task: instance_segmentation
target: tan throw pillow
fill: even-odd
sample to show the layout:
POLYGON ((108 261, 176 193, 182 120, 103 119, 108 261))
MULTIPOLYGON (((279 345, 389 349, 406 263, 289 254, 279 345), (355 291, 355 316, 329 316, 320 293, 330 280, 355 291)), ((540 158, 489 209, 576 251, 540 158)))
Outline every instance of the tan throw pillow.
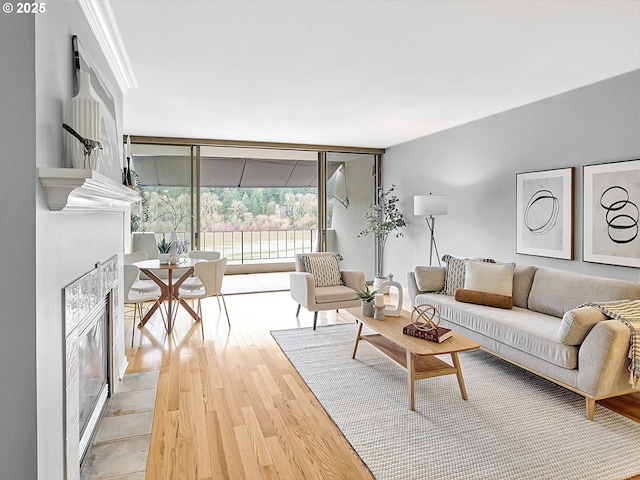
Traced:
POLYGON ((442 267, 418 266, 414 270, 415 279, 419 291, 424 292, 435 292, 443 290, 445 280, 446 268, 442 267))
POLYGON ((343 285, 339 265, 339 256, 336 254, 329 254, 327 255, 307 255, 300 257, 300 261, 304 264, 305 270, 313 275, 314 279, 314 283, 316 287, 322 287, 343 285))
POLYGON ((461 289, 457 289, 454 297, 456 301, 482 305, 506 309, 511 309, 513 306, 513 297, 502 295, 484 292, 472 290, 461 289))
POLYGON ((464 289, 490 293, 511 297, 513 290, 513 275, 515 264, 495 264, 482 262, 474 260, 466 260, 465 270, 464 289))
POLYGON ((563 317, 556 339, 560 342, 566 345, 580 345, 594 326, 601 321, 608 319, 601 311, 594 307, 587 306, 573 309, 566 312, 563 317))

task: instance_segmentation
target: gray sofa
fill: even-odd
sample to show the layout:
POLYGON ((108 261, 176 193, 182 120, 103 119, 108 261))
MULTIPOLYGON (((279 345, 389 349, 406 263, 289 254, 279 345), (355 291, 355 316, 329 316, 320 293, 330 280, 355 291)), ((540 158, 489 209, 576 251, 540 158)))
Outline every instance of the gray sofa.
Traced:
POLYGON ((601 278, 534 266, 516 266, 513 275, 513 309, 506 309, 456 301, 454 296, 437 293, 445 287, 446 267, 418 267, 408 274, 408 289, 412 307, 421 304, 435 305, 440 311, 442 325, 477 341, 486 351, 586 397, 586 418, 593 420, 596 400, 622 395, 636 391, 631 388, 629 367, 630 329, 623 322, 608 319, 593 307, 575 308, 586 303, 640 298, 640 283, 601 278))

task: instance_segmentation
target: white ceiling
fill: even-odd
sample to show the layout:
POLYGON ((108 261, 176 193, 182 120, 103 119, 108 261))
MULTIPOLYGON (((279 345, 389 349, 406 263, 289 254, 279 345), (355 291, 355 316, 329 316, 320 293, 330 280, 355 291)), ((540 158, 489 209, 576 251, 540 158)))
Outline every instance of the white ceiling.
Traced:
POLYGON ((640 68, 640 0, 570 0, 522 1, 518 0, 308 1, 221 1, 169 1, 111 0, 111 4, 139 86, 124 95, 124 134, 356 146, 385 148, 640 68))

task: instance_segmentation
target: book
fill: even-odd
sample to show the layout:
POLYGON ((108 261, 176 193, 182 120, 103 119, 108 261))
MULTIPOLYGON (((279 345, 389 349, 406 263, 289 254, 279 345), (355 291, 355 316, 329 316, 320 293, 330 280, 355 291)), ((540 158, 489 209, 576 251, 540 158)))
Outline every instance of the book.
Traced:
POLYGON ((436 329, 431 330, 427 331, 423 331, 416 328, 412 323, 403 327, 403 332, 404 334, 431 341, 438 343, 441 343, 447 339, 452 337, 453 333, 451 330, 444 327, 436 327, 436 329))

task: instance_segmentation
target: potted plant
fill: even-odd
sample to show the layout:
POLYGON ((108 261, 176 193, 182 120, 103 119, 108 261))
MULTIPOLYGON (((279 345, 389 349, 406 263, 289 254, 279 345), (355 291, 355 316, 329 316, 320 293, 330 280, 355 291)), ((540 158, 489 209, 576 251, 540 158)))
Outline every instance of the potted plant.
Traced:
POLYGON ((376 290, 370 290, 367 284, 365 284, 365 288, 355 292, 356 297, 362 300, 361 301, 362 314, 368 316, 373 316, 375 311, 374 303, 375 295, 379 292, 376 290))
POLYGON ((377 202, 371 206, 371 210, 365 214, 367 228, 358 234, 358 237, 365 236, 372 236, 376 238, 377 253, 376 276, 376 282, 374 282, 374 287, 386 279, 383 273, 383 254, 386 243, 390 235, 394 235, 397 238, 403 236, 403 232, 399 230, 407 224, 397 205, 399 200, 394 193, 396 185, 392 185, 386 192, 382 186, 378 187, 377 192, 377 202))
POLYGON ((157 245, 159 253, 158 257, 161 264, 162 263, 168 263, 169 261, 171 245, 166 240, 166 239, 163 233, 163 238, 157 245))

